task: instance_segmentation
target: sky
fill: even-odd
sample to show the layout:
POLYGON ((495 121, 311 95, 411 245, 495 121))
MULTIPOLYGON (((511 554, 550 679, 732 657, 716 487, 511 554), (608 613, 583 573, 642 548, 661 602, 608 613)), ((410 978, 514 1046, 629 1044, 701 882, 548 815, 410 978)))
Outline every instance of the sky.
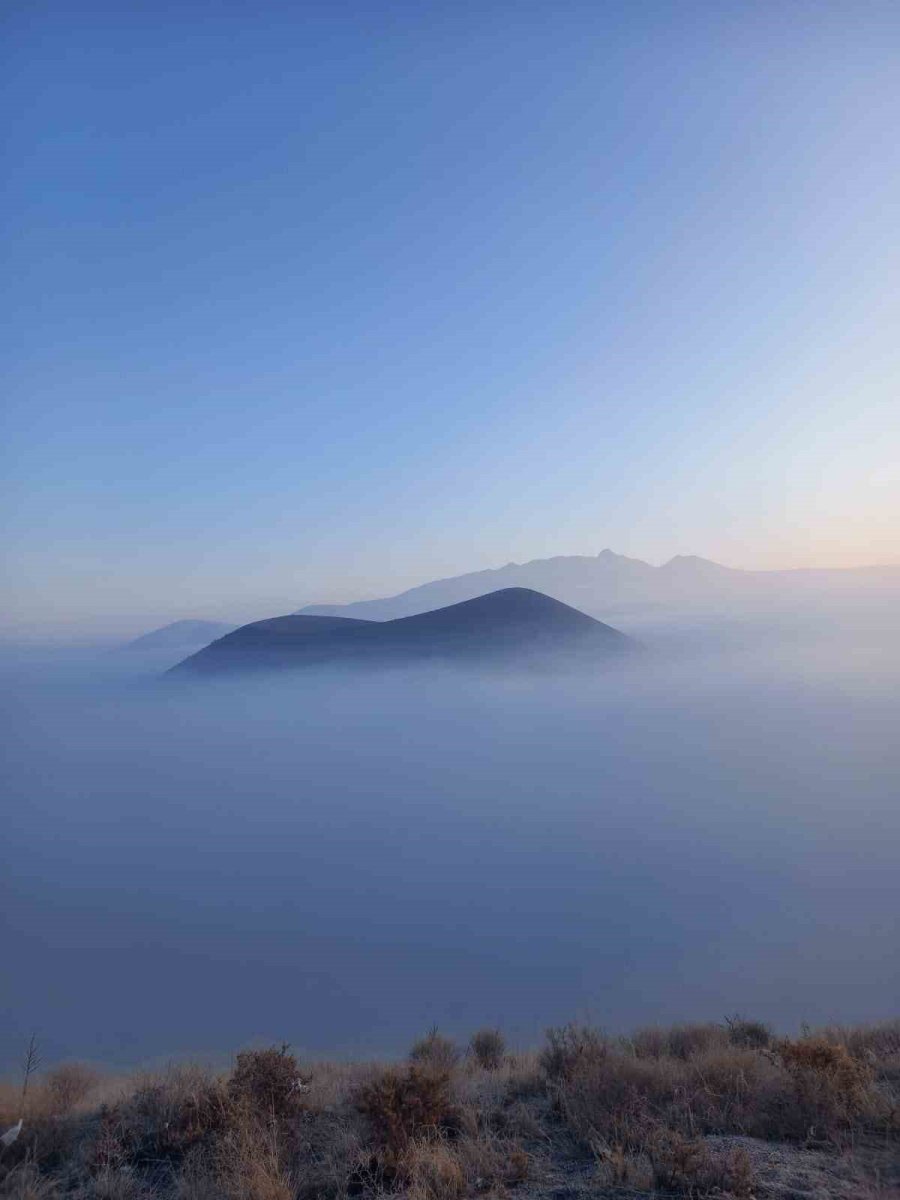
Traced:
POLYGON ((900 6, 866 0, 733 3, 331 1, 327 3, 11 3, 5 11, 1 98, 7 122, 2 226, 9 309, 2 338, 3 631, 133 629, 193 615, 246 621, 314 603, 391 593, 431 578, 555 554, 615 551, 658 562, 689 552, 741 567, 844 566, 900 561, 900 6))

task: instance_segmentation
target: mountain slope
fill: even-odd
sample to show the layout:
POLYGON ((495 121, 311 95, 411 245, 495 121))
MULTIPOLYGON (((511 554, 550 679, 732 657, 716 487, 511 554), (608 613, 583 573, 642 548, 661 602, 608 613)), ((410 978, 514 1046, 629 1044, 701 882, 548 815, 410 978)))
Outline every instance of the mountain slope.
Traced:
POLYGON ((121 649, 125 651, 161 650, 166 649, 183 649, 202 646, 235 630, 234 625, 214 621, 185 619, 177 621, 147 633, 125 644, 121 649))
POLYGON ((382 622, 337 617, 297 614, 245 625, 174 667, 178 673, 220 674, 237 670, 334 665, 384 667, 432 661, 521 664, 595 661, 618 656, 636 645, 622 633, 550 597, 526 588, 504 589, 432 611, 382 622))

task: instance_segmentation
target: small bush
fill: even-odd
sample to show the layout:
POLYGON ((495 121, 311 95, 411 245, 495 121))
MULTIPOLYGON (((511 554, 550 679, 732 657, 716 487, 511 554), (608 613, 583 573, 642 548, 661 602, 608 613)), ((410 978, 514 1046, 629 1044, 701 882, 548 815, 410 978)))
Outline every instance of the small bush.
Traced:
POLYGON ((652 1027, 636 1031, 627 1042, 638 1058, 656 1058, 671 1057, 685 1061, 728 1044, 727 1032, 715 1024, 694 1024, 690 1025, 678 1025, 665 1029, 652 1027))
POLYGON ((470 1053, 475 1062, 482 1068, 486 1070, 497 1070, 504 1060, 506 1049, 505 1039, 499 1029, 484 1028, 475 1032, 470 1039, 469 1048, 470 1053))
POLYGON ((730 1043, 741 1048, 756 1049, 765 1049, 773 1043, 773 1034, 769 1026, 761 1022, 749 1020, 737 1015, 724 1018, 730 1043))
POLYGON ((596 1154, 598 1146, 608 1150, 617 1148, 630 1153, 641 1150, 653 1122, 652 1112, 663 1110, 673 1092, 670 1070, 662 1068, 660 1063, 643 1061, 627 1056, 604 1054, 593 1058, 583 1056, 573 1064, 551 1086, 558 1112, 585 1149, 596 1154))
POLYGON ((560 1027, 548 1029, 546 1035, 547 1043, 539 1057, 539 1065, 549 1080, 556 1081, 569 1077, 588 1064, 604 1059, 608 1053, 608 1045, 605 1038, 597 1031, 589 1027, 575 1024, 570 1024, 560 1027))
POLYGON ((868 1116, 876 1116, 877 1097, 872 1088, 873 1074, 870 1065, 852 1057, 844 1045, 833 1043, 821 1035, 797 1040, 784 1039, 776 1044, 776 1053, 792 1080, 795 1092, 796 1115, 806 1128, 797 1132, 812 1140, 830 1139, 839 1141, 855 1125, 868 1116))
POLYGON ((452 1144, 444 1137, 418 1138, 410 1143, 399 1158, 396 1181, 410 1200, 453 1200, 457 1197, 486 1192, 502 1194, 505 1189, 523 1181, 527 1177, 530 1166, 530 1158, 517 1142, 488 1135, 462 1136, 452 1144))
POLYGON ((83 1140, 80 1157, 80 1169, 92 1178, 111 1177, 121 1171, 177 1171, 183 1159, 193 1151, 209 1147, 230 1128, 235 1116, 235 1106, 222 1082, 197 1068, 183 1067, 143 1081, 129 1099, 101 1107, 95 1119, 90 1122, 88 1136, 83 1140))
POLYGON ((221 1082, 200 1071, 185 1068, 171 1072, 158 1082, 151 1082, 138 1090, 130 1104, 118 1107, 123 1119, 121 1124, 130 1162, 156 1161, 160 1159, 179 1160, 191 1149, 209 1142, 227 1129, 233 1118, 233 1105, 226 1089, 221 1082))
POLYGON ((277 1048, 247 1051, 237 1054, 236 1065, 228 1084, 229 1095, 237 1102, 245 1105, 258 1114, 275 1119, 283 1119, 294 1115, 304 1107, 304 1096, 309 1084, 309 1077, 302 1075, 297 1060, 289 1051, 287 1045, 277 1048))
POLYGON ((58 1117, 67 1115, 83 1102, 99 1082, 100 1076, 98 1072, 89 1066, 79 1063, 60 1064, 48 1073, 44 1080, 44 1090, 47 1108, 51 1114, 58 1117))
POLYGON ((724 1196, 738 1200, 749 1200, 753 1195, 753 1176, 749 1158, 743 1149, 722 1153, 714 1153, 699 1139, 686 1137, 673 1130, 660 1128, 647 1141, 646 1152, 651 1162, 654 1188, 670 1195, 693 1198, 724 1196))
POLYGON ((426 1035, 415 1042, 410 1051, 410 1060, 415 1063, 428 1064, 439 1070, 452 1071, 462 1057, 459 1047, 450 1039, 439 1033, 435 1025, 426 1035))
POLYGON ((435 1069, 429 1065, 413 1063, 404 1069, 389 1068, 359 1090, 356 1097, 356 1109, 368 1120, 377 1148, 387 1150, 389 1157, 397 1158, 413 1139, 431 1133, 456 1130, 460 1118, 451 1099, 449 1072, 435 1069))

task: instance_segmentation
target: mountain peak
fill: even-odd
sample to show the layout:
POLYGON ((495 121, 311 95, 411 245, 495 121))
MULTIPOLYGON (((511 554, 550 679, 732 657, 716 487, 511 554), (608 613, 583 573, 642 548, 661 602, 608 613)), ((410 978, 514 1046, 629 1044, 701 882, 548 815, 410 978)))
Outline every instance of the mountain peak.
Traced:
POLYGON ((696 555, 675 555, 658 569, 666 571, 677 571, 683 573, 701 573, 705 574, 730 572, 734 569, 696 555))

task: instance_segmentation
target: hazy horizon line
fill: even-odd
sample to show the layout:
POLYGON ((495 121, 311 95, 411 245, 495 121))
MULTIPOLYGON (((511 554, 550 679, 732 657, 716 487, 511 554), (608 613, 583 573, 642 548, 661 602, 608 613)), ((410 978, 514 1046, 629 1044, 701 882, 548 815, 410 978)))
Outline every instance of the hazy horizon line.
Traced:
POLYGON ((246 613, 257 609, 262 615, 235 617, 218 600, 209 604, 129 614, 122 610, 97 611, 66 622, 64 618, 0 623, 0 641, 10 644, 64 642, 74 645, 82 641, 95 644, 98 639, 136 636, 182 620, 207 620, 242 625, 271 616, 284 615, 309 607, 330 605, 343 606, 370 601, 388 600, 432 584, 438 584, 471 575, 495 574, 511 567, 526 567, 537 563, 573 559, 594 560, 606 556, 660 570, 677 561, 694 561, 749 575, 817 572, 822 571, 846 573, 900 568, 900 559, 839 566, 824 564, 772 567, 742 567, 693 553, 676 553, 658 563, 604 547, 600 552, 547 555, 509 561, 497 566, 476 568, 443 575, 437 575, 404 585, 386 583, 379 588, 354 592, 326 589, 311 594, 321 597, 298 602, 288 597, 260 599, 258 603, 238 605, 246 613), (324 594, 340 598, 321 598, 324 594))

